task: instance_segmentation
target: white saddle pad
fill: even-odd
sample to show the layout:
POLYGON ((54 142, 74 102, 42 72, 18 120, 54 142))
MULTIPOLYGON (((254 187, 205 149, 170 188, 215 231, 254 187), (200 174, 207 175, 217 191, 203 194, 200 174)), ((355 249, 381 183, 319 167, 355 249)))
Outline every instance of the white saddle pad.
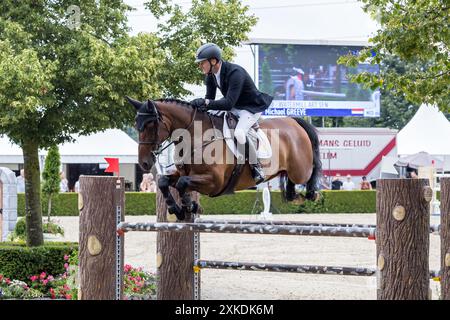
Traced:
MULTIPOLYGON (((258 144, 257 157, 260 159, 268 159, 272 157, 272 149, 268 138, 264 131, 260 128, 255 131, 252 127, 248 134, 258 139, 258 144)), ((226 118, 228 113, 224 112, 223 116, 224 118, 223 134, 228 147, 238 159, 242 157, 235 143, 234 142, 234 138, 229 127, 228 128, 228 123, 226 118)))

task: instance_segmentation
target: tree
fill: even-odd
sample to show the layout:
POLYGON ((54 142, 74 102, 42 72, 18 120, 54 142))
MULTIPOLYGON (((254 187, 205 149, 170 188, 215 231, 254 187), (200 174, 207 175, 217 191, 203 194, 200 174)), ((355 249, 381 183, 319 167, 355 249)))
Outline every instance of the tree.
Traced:
POLYGON ((261 88, 260 88, 262 92, 269 93, 267 94, 273 95, 274 90, 273 85, 270 69, 270 65, 266 58, 265 58, 262 65, 262 71, 261 88))
MULTIPOLYGON (((380 91, 381 95, 381 113, 379 118, 365 118, 351 117, 343 119, 343 126, 348 127, 386 127, 400 130, 407 124, 414 115, 418 109, 419 105, 408 101, 402 96, 397 94, 392 90, 388 90, 383 85, 380 91)), ((407 64, 393 56, 386 56, 380 65, 380 71, 384 73, 393 71, 399 74, 403 74, 407 64)))
POLYGON ((50 218, 52 206, 52 196, 60 192, 60 176, 59 171, 61 164, 60 160, 60 156, 58 146, 54 145, 49 148, 45 161, 44 170, 42 174, 43 181, 42 188, 42 192, 47 195, 48 199, 48 222, 50 222, 50 218))
MULTIPOLYGON (((244 39, 251 24, 247 21, 244 8, 236 1, 216 1, 218 12, 208 1, 194 1, 192 14, 185 16, 178 9, 168 24, 174 33, 167 38, 159 37, 153 33, 142 33, 133 37, 127 35, 126 14, 131 8, 119 0, 102 1, 76 0, 78 10, 67 10, 74 7, 72 0, 50 1, 43 0, 31 1, 3 0, 0 15, 0 132, 22 147, 27 185, 26 196, 26 221, 30 231, 27 235, 27 245, 34 246, 43 244, 38 149, 73 140, 71 134, 85 135, 109 128, 122 128, 133 123, 133 109, 124 105, 124 96, 129 95, 141 100, 166 94, 180 95, 187 92, 183 88, 184 82, 198 82, 200 77, 193 61, 196 44, 204 40, 215 41, 223 45, 235 45, 244 39), (80 23, 68 23, 74 19, 80 23)), ((152 1, 152 7, 158 12, 163 12, 168 0, 152 1)))
POLYGON ((372 88, 383 87, 397 94, 405 96, 408 100, 417 104, 426 103, 438 105, 442 111, 450 111, 450 53, 449 49, 450 41, 450 3, 446 0, 420 0, 414 1, 392 0, 361 0, 364 4, 365 11, 377 16, 380 26, 375 36, 370 39, 372 46, 363 50, 357 55, 348 55, 341 58, 340 62, 350 66, 355 66, 359 63, 366 62, 373 64, 380 64, 392 55, 405 63, 405 69, 400 72, 395 69, 386 69, 378 74, 361 73, 352 77, 354 81, 364 84, 372 88))
POLYGON ((240 0, 193 0, 189 9, 185 10, 177 4, 172 4, 172 0, 150 0, 145 5, 157 19, 164 22, 159 23, 157 34, 161 40, 160 47, 170 53, 165 57, 164 64, 165 72, 160 74, 157 80, 163 87, 163 94, 181 97, 191 93, 184 88, 184 83, 201 84, 205 78, 194 63, 196 49, 201 45, 207 42, 213 42, 223 49, 223 56, 228 60, 234 55, 232 46, 240 46, 242 42, 248 39, 247 34, 256 23, 257 19, 252 15, 247 15, 248 6, 243 6, 240 0))

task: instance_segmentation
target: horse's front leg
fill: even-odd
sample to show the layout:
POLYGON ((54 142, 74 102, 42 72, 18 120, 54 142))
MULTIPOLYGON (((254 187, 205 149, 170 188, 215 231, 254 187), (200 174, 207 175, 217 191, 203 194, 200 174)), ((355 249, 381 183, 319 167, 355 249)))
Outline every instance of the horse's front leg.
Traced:
POLYGON ((187 191, 187 190, 190 186, 191 177, 187 176, 183 176, 179 178, 179 179, 175 186, 175 187, 178 191, 181 198, 181 210, 184 215, 187 215, 188 220, 189 219, 191 214, 195 214, 198 210, 198 206, 197 202, 193 201, 192 200, 190 195, 187 191))
POLYGON ((178 220, 185 220, 185 214, 181 208, 177 204, 169 190, 169 186, 175 187, 180 177, 178 173, 171 175, 164 175, 159 178, 158 182, 158 186, 161 191, 166 202, 167 207, 170 214, 175 214, 178 220))

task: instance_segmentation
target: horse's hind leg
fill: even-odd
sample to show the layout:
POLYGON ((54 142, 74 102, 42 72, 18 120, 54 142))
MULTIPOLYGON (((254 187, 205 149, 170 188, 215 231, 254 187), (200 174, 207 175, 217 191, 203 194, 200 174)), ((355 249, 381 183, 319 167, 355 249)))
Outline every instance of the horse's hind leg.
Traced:
POLYGON ((286 198, 289 202, 293 201, 297 204, 301 204, 304 203, 305 199, 305 198, 303 195, 296 192, 295 187, 296 184, 288 178, 288 180, 286 188, 286 198))
POLYGON ((158 186, 160 189, 162 193, 164 198, 165 198, 169 213, 171 214, 175 214, 178 220, 183 220, 185 219, 185 215, 184 213, 177 204, 169 190, 169 186, 173 185, 176 181, 177 178, 178 180, 178 176, 163 175, 159 178, 158 182, 158 186))
POLYGON ((294 183, 288 178, 287 178, 288 180, 286 186, 286 200, 290 202, 291 201, 292 201, 298 197, 298 196, 295 190, 295 183, 294 183))

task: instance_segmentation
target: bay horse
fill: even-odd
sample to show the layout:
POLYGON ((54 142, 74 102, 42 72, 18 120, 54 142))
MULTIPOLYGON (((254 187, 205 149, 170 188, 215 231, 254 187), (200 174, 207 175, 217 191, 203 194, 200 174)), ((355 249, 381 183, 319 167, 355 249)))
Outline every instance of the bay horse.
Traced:
MULTIPOLYGON (((198 209, 198 204, 191 200, 188 192, 195 191, 212 197, 221 195, 229 183, 238 160, 228 149, 224 139, 217 134, 205 143, 198 143, 198 139, 202 139, 201 135, 210 130, 222 129, 223 118, 213 116, 208 112, 202 111, 192 106, 187 102, 176 99, 149 100, 142 102, 126 97, 136 110, 135 125, 139 133, 138 159, 140 165, 144 171, 149 171, 156 162, 156 158, 162 151, 162 144, 170 139, 177 145, 183 140, 172 137, 176 131, 181 129, 188 133, 184 143, 191 146, 197 146, 193 151, 205 151, 208 147, 216 153, 221 152, 222 161, 207 163, 203 157, 197 162, 181 161, 175 162, 176 171, 161 177, 158 181, 158 185, 166 201, 169 213, 175 214, 178 220, 184 220, 187 214, 195 213, 198 209), (169 186, 176 188, 181 198, 181 208, 175 201, 169 191, 169 186), (201 131, 199 131, 196 124, 201 124, 201 131)), ((322 168, 319 150, 319 139, 314 126, 299 118, 282 117, 259 120, 259 125, 264 131, 271 142, 273 151, 271 157, 261 164, 267 180, 280 176, 283 199, 287 201, 293 201, 300 197, 307 200, 316 200, 317 192, 322 168), (298 195, 295 190, 295 184, 306 184, 306 196, 298 195), (275 150, 273 141, 278 142, 275 150)), ((243 165, 239 176, 235 175, 235 183, 232 191, 242 190, 256 186, 251 174, 251 166, 247 163, 243 165)), ((192 153, 188 152, 180 155, 183 159, 192 158, 192 153)))

